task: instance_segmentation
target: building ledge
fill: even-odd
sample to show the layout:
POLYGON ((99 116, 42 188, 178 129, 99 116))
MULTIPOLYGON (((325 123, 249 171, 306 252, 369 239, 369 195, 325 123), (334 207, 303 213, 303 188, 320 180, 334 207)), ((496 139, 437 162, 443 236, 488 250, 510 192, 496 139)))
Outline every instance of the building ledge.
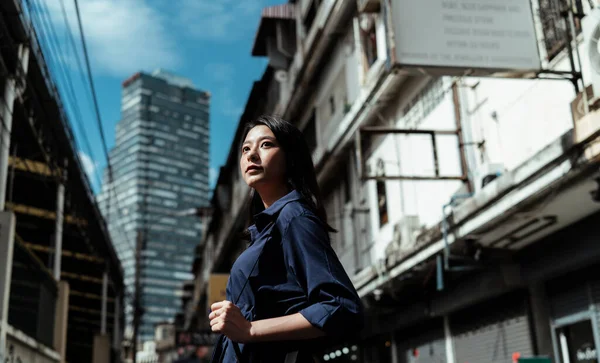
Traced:
POLYGON ((261 18, 252 48, 252 56, 267 56, 267 38, 275 35, 275 23, 278 21, 294 21, 296 17, 295 4, 291 3, 286 4, 276 5, 267 7, 262 10, 261 18))
POLYGON ((486 247, 497 247, 515 250, 534 242, 555 231, 573 223, 600 209, 600 204, 592 201, 588 190, 593 186, 588 177, 597 170, 598 164, 597 159, 578 165, 578 158, 600 134, 600 129, 578 143, 573 142, 573 129, 541 150, 517 168, 498 178, 486 186, 483 191, 463 202, 454 208, 451 218, 452 226, 445 242, 439 233, 426 232, 430 237, 417 245, 413 252, 396 259, 397 263, 388 267, 383 274, 364 272, 372 277, 371 281, 363 283, 369 279, 364 275, 354 281, 364 284, 356 286, 361 297, 368 295, 388 281, 410 271, 418 265, 434 257, 456 241, 469 237, 476 240, 486 247), (559 222, 529 234, 517 230, 523 221, 542 217, 551 213, 559 222), (563 208, 567 203, 576 204, 577 208, 563 208), (493 245, 499 241, 504 244, 499 246, 493 245))
MULTIPOLYGON (((59 353, 39 342, 34 339, 23 332, 15 328, 8 324, 7 331, 8 340, 7 346, 10 346, 12 340, 17 344, 19 344, 26 349, 28 349, 30 354, 32 353, 41 356, 51 362, 61 362, 61 357, 59 353)), ((45 362, 36 359, 31 361, 40 362, 45 362)), ((23 360, 25 358, 21 357, 23 362, 27 362, 30 360, 23 360)))

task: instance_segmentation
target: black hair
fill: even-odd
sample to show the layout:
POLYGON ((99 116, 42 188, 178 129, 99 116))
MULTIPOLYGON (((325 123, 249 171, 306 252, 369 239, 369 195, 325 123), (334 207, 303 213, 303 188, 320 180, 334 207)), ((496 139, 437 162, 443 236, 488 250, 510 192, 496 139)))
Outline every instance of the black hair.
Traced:
MULTIPOLYGON (((254 120, 247 123, 244 130, 241 141, 243 143, 247 135, 252 128, 261 125, 267 126, 273 133, 285 155, 286 169, 285 175, 289 186, 301 194, 305 203, 316 215, 330 231, 336 232, 327 222, 327 215, 323 203, 310 150, 302 132, 295 125, 276 116, 263 115, 254 120)), ((250 218, 264 210, 264 205, 260 197, 253 188, 251 192, 250 218)))

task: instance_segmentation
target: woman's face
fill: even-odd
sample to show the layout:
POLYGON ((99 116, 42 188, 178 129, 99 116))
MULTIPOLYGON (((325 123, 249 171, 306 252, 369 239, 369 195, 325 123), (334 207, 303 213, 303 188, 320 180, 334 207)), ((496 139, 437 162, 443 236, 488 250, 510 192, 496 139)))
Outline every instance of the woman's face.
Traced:
POLYGON ((273 133, 266 125, 257 125, 248 132, 241 149, 240 167, 245 182, 260 193, 258 189, 278 187, 286 183, 285 176, 285 155, 273 133))

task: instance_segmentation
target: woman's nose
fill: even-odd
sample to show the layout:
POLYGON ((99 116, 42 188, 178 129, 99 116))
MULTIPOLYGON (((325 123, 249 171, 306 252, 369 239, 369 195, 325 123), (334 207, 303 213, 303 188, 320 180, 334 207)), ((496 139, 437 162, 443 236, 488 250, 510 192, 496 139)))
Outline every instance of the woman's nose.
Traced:
POLYGON ((258 156, 255 150, 253 149, 251 149, 248 153, 248 160, 253 162, 257 160, 258 158, 258 156))

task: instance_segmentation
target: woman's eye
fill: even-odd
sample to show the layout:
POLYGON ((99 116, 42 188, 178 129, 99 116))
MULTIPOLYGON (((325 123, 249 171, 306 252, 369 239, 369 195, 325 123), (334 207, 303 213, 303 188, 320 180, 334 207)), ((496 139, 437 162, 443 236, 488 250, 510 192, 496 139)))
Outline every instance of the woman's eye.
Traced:
POLYGON ((265 142, 261 145, 264 147, 270 147, 274 145, 270 142, 265 142))
POLYGON ((249 149, 249 147, 243 147, 242 150, 243 153, 247 152, 249 149))

